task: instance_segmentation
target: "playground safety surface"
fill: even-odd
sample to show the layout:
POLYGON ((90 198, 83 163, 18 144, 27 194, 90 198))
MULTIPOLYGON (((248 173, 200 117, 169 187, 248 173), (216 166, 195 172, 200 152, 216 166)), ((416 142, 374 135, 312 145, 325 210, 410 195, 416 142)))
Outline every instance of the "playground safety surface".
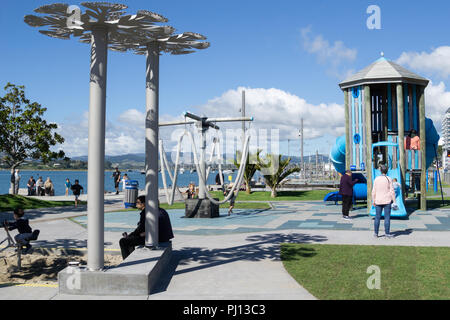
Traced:
MULTIPOLYGON (((373 217, 368 216, 365 207, 357 207, 350 212, 351 220, 342 220, 341 205, 327 204, 319 201, 303 202, 271 202, 272 209, 235 209, 231 215, 227 216, 227 209, 220 209, 220 217, 211 219, 190 219, 184 217, 184 210, 168 210, 175 233, 190 235, 217 235, 237 233, 260 232, 295 229, 356 230, 360 231, 373 230, 373 217)), ((416 230, 421 231, 450 231, 450 209, 434 209, 426 211, 415 210, 411 209, 407 218, 391 218, 391 229, 393 233, 416 230)), ((134 230, 140 216, 135 211, 125 211, 123 212, 112 212, 105 214, 105 231, 116 232, 128 232, 134 230)), ((72 219, 86 227, 87 216, 80 216, 72 219)), ((380 227, 383 228, 383 220, 380 227)))

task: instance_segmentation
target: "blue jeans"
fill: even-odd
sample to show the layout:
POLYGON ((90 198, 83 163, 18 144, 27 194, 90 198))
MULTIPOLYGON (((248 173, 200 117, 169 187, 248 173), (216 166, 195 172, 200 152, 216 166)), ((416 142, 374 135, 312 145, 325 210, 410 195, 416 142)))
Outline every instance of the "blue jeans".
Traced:
POLYGON ((378 234, 381 216, 383 210, 384 208, 384 221, 385 233, 386 235, 390 234, 390 220, 391 208, 391 204, 385 204, 383 205, 375 205, 376 213, 374 225, 374 232, 377 236, 378 234))

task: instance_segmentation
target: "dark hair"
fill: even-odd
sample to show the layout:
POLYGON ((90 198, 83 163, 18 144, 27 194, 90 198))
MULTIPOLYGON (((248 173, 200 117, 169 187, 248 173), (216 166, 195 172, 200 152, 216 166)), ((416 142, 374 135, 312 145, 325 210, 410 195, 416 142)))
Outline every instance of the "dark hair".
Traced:
POLYGON ((387 166, 383 165, 380 165, 380 170, 382 174, 387 174, 388 170, 387 166))
POLYGON ((76 178, 74 182, 76 183, 79 183, 79 180, 77 179, 76 178))
POLYGON ((23 217, 24 213, 23 209, 21 208, 15 208, 14 211, 14 215, 16 215, 20 217, 23 217))
POLYGON ((143 204, 145 204, 145 195, 142 195, 138 197, 137 200, 138 200, 143 204))

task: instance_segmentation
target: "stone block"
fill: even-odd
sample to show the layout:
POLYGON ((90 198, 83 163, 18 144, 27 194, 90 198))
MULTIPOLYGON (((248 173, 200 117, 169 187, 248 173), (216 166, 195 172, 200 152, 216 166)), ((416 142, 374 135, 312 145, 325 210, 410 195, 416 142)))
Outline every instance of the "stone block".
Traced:
MULTIPOLYGON (((190 218, 210 218, 219 217, 219 205, 215 204, 208 199, 186 199, 185 213, 185 217, 190 218)), ((214 199, 217 200, 219 199, 214 199)))

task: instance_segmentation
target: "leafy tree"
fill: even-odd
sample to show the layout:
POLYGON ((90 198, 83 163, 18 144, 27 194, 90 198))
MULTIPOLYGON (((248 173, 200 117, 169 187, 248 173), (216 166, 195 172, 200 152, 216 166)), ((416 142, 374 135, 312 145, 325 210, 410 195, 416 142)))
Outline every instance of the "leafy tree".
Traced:
MULTIPOLYGON (((6 93, 4 97, 0 97, 0 152, 3 156, 2 159, 11 169, 11 173, 27 159, 41 160, 45 164, 52 160, 64 157, 64 151, 54 152, 50 150, 51 147, 64 142, 64 138, 54 131, 57 129, 57 124, 48 122, 42 117, 47 109, 43 107, 37 102, 31 102, 25 96, 24 86, 17 86, 8 82, 4 89, 6 93)), ((14 183, 11 183, 12 188, 14 183)))
POLYGON ((259 169, 262 173, 264 177, 266 185, 271 188, 271 197, 273 198, 277 197, 277 189, 285 178, 292 174, 296 172, 300 172, 300 167, 287 168, 291 160, 291 157, 283 159, 281 155, 268 154, 265 160, 261 159, 258 155, 258 163, 259 169))
MULTIPOLYGON (((249 154, 247 158, 246 165, 244 171, 244 177, 243 175, 244 182, 246 186, 246 193, 249 194, 251 193, 251 188, 250 184, 253 177, 257 170, 259 170, 259 167, 257 159, 259 158, 260 152, 263 150, 258 149, 256 153, 257 154, 249 154)), ((238 151, 236 153, 236 157, 234 160, 234 164, 238 169, 240 166, 240 161, 242 152, 238 151)))

